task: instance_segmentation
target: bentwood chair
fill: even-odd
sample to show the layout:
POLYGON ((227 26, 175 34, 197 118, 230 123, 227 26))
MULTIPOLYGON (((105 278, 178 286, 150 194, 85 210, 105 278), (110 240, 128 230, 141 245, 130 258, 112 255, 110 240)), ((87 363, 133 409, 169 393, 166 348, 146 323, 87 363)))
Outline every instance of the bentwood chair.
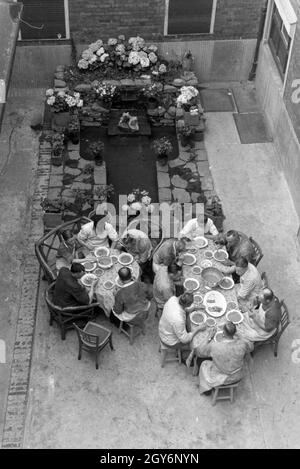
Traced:
POLYGON ((255 254, 252 263, 256 266, 257 266, 263 257, 263 254, 261 249, 257 242, 251 237, 249 237, 249 239, 254 249, 255 254))
POLYGON ((141 334, 145 335, 145 320, 147 319, 148 315, 148 311, 144 311, 140 313, 130 322, 120 321, 119 330, 119 334, 124 333, 129 339, 130 345, 132 345, 136 337, 141 334), (128 329, 126 327, 127 325, 128 329))
POLYGON ((94 354, 95 356, 95 365, 97 370, 99 366, 98 357, 101 350, 109 343, 111 350, 114 350, 112 342, 112 331, 97 323, 89 321, 84 328, 85 329, 80 329, 74 322, 73 325, 77 333, 79 343, 79 347, 78 360, 81 360, 82 350, 84 350, 94 354))
POLYGON ((289 312, 284 300, 280 301, 281 315, 280 322, 276 331, 273 336, 268 339, 264 341, 254 343, 254 349, 251 354, 252 356, 254 355, 254 351, 258 348, 264 345, 272 345, 273 347, 274 356, 277 357, 278 353, 278 346, 280 338, 282 334, 286 328, 290 323, 289 312))
POLYGON ((71 307, 59 307, 53 303, 53 294, 55 283, 54 281, 50 286, 45 292, 45 300, 50 314, 50 318, 49 322, 51 326, 54 320, 57 323, 61 331, 61 339, 65 341, 66 331, 73 328, 75 322, 80 322, 95 318, 96 314, 95 307, 100 306, 100 304, 95 302, 87 305, 71 307))

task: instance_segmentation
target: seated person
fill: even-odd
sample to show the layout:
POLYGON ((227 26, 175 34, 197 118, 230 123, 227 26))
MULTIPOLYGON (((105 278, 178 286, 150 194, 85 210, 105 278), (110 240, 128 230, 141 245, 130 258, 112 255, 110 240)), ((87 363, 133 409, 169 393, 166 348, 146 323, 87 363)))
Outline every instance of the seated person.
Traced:
MULTIPOLYGON (((254 261, 255 255, 255 251, 253 246, 251 242, 247 236, 243 233, 235 230, 231 230, 226 232, 225 236, 225 240, 224 242, 228 253, 229 259, 222 263, 229 265, 233 265, 240 257, 244 257, 250 262, 254 261)), ((222 243, 222 239, 218 240, 222 243)))
POLYGON ((57 251, 56 260, 56 268, 58 272, 61 267, 65 267, 70 268, 73 261, 76 257, 77 253, 77 248, 80 248, 80 244, 70 230, 66 230, 61 232, 62 238, 63 238, 61 242, 57 251))
POLYGON ((153 255, 153 270, 155 274, 158 272, 159 268, 163 265, 167 266, 175 262, 179 265, 182 265, 181 255, 186 248, 186 241, 183 239, 177 239, 172 238, 165 240, 162 244, 153 255))
POLYGON ((137 280, 132 279, 132 275, 131 270, 127 267, 122 267, 118 272, 119 278, 124 287, 117 291, 115 298, 115 303, 113 309, 113 314, 121 321, 128 322, 139 325, 147 318, 151 304, 150 300, 152 296, 147 285, 137 280))
MULTIPOLYGON (((104 221, 104 216, 95 214, 91 217, 91 221, 87 223, 82 226, 80 231, 77 236, 79 243, 84 247, 84 251, 86 255, 87 255, 98 246, 102 246, 109 247, 109 240, 113 241, 112 248, 114 247, 115 243, 118 239, 118 235, 112 224, 107 221, 104 221)), ((105 216, 107 219, 108 212, 106 212, 105 216)))
POLYGON ((147 234, 140 230, 136 229, 130 229, 125 232, 125 235, 120 242, 126 250, 128 252, 133 255, 136 261, 140 264, 144 264, 147 262, 151 255, 152 248, 152 244, 147 234))
POLYGON ((188 238, 192 240, 199 236, 204 236, 210 239, 214 239, 219 233, 213 222, 205 212, 204 215, 200 214, 197 218, 193 218, 187 222, 183 228, 180 233, 180 238, 184 237, 188 238))
POLYGON ((236 273, 240 278, 240 284, 235 286, 238 301, 240 306, 243 310, 247 309, 252 308, 253 302, 257 295, 261 292, 263 285, 260 273, 254 265, 249 262, 245 257, 241 257, 236 261, 236 265, 235 269, 236 273))
POLYGON ((267 340, 274 335, 279 325, 281 317, 281 311, 279 299, 274 294, 272 290, 268 288, 264 288, 258 296, 256 305, 251 311, 244 313, 244 321, 237 325, 237 332, 240 337, 250 342, 255 342, 267 340))
POLYGON ((73 263, 70 269, 63 267, 60 270, 55 284, 53 296, 53 303, 60 307, 67 307, 87 305, 93 301, 94 291, 98 278, 93 283, 89 291, 77 281, 85 274, 85 270, 82 264, 77 263, 73 263))
POLYGON ((182 269, 176 264, 174 263, 168 266, 161 266, 158 271, 155 277, 153 285, 153 295, 157 305, 158 317, 160 317, 163 308, 165 304, 172 296, 176 295, 176 283, 178 283, 181 278, 182 274, 182 269))
POLYGON ((179 297, 173 296, 165 303, 161 317, 159 321, 159 336, 162 346, 169 347, 180 348, 184 350, 189 350, 191 341, 195 335, 202 327, 197 328, 192 332, 187 332, 186 325, 187 315, 194 310, 193 303, 193 294, 186 292, 179 297))
POLYGON ((213 388, 222 385, 233 383, 242 379, 243 373, 244 358, 247 352, 252 350, 253 346, 243 340, 236 335, 236 327, 232 322, 227 322, 223 328, 223 332, 224 340, 220 342, 215 342, 213 339, 215 332, 213 328, 206 346, 205 355, 211 357, 212 361, 206 360, 202 362, 199 374, 199 390, 200 394, 210 394, 213 388))

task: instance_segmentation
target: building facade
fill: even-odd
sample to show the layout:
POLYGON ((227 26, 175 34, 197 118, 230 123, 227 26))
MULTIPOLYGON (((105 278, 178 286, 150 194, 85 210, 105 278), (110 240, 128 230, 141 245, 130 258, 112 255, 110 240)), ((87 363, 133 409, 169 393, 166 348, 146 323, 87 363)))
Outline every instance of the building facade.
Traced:
POLYGON ((278 150, 280 168, 283 170, 293 198, 296 210, 300 220, 300 86, 300 0, 268 0, 266 18, 262 44, 261 42, 256 81, 256 88, 271 132, 278 150))

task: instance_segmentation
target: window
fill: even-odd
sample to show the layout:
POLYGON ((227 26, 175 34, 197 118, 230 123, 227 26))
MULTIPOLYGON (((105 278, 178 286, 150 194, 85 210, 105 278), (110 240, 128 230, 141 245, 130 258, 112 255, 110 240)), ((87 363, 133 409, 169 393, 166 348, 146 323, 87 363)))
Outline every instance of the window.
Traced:
POLYGON ((58 39, 64 39, 69 38, 68 11, 68 0, 22 0, 23 6, 23 10, 20 23, 20 39, 25 40, 58 39))
POLYGON ((277 65, 282 76, 284 76, 286 69, 288 60, 291 41, 291 38, 285 26, 276 5, 274 3, 271 21, 269 39, 269 45, 277 65))
POLYGON ((166 35, 179 34, 209 34, 213 33, 216 6, 217 0, 166 0, 166 10, 165 33, 166 35))

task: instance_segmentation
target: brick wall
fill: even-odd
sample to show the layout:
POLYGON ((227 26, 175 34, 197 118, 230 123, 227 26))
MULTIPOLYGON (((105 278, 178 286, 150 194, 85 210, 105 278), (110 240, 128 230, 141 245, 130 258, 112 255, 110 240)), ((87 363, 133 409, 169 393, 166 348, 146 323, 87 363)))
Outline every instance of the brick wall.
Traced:
MULTIPOLYGON (((107 39, 109 37, 113 37, 124 33, 126 37, 138 35, 150 40, 157 41, 163 40, 165 8, 165 0, 69 0, 70 28, 76 43, 89 43, 99 38, 107 39)), ((258 28, 261 6, 265 0, 218 0, 215 23, 215 35, 209 35, 191 36, 197 40, 218 39, 249 38, 256 38, 258 28)), ((174 40, 183 37, 185 41, 188 36, 174 36, 174 40)), ((169 35, 168 40, 173 39, 169 35)))

